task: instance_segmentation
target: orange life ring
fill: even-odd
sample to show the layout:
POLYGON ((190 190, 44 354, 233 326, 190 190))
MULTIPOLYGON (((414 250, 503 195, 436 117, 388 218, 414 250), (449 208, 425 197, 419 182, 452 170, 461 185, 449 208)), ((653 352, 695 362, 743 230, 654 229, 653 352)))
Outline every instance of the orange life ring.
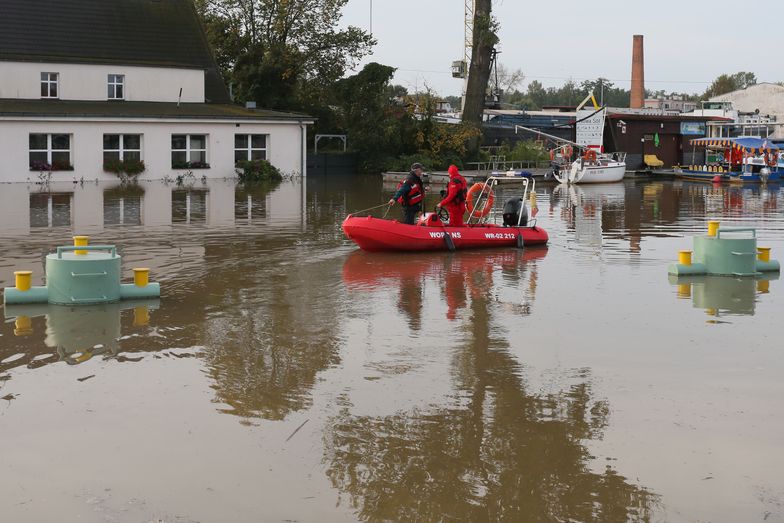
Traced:
POLYGON ((472 215, 483 217, 489 213, 494 203, 494 194, 491 187, 490 189, 488 186, 489 192, 485 193, 487 200, 485 206, 474 214, 474 201, 482 191, 486 184, 476 183, 467 191, 466 204, 468 212, 472 215))
POLYGON ((597 157, 596 151, 592 149, 587 149, 584 154, 583 156, 584 160, 591 162, 596 161, 597 157))
POLYGON ((554 149, 550 149, 549 154, 551 162, 552 161, 555 159, 555 151, 554 149))
POLYGON ((778 153, 776 152, 770 152, 766 154, 767 165, 771 167, 773 167, 777 165, 778 161, 778 153))
POLYGON ((566 145, 563 150, 564 157, 567 159, 571 159, 572 153, 573 155, 573 150, 571 146, 570 145, 566 145))

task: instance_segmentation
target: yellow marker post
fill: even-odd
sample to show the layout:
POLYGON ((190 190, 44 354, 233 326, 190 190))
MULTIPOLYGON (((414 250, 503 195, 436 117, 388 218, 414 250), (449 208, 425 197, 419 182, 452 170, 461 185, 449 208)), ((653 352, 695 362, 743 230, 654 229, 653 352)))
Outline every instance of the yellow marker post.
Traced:
POLYGON ((148 285, 149 281, 149 274, 150 268, 134 268, 134 284, 139 287, 144 287, 148 285))
POLYGON ((758 280, 757 283, 757 291, 760 293, 768 293, 769 291, 769 282, 770 281, 762 279, 764 280, 758 280))
POLYGON ((691 296, 691 284, 678 284, 677 289, 677 296, 680 298, 690 298, 691 296))
MULTIPOLYGON (((75 247, 88 246, 89 242, 89 236, 74 236, 73 238, 75 247)), ((76 250, 73 252, 77 255, 86 255, 88 251, 84 250, 76 250)))
POLYGON ((692 251, 688 250, 682 250, 680 251, 679 252, 679 264, 688 266, 692 264, 692 251))
POLYGON ((16 290, 24 292, 30 290, 31 286, 31 281, 32 271, 14 271, 15 279, 15 284, 16 290))
POLYGON ((712 237, 716 237, 719 227, 720 222, 715 220, 713 221, 708 221, 708 236, 712 237))
POLYGON ((769 262, 770 260, 770 254, 771 248, 769 247, 757 247, 758 259, 760 261, 765 262, 769 262))

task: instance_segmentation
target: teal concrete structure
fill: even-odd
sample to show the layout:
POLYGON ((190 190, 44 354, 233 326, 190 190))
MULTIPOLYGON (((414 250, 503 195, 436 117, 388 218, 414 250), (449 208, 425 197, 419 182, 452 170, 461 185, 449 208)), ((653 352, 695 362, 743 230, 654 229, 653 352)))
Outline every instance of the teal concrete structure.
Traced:
POLYGON ((81 363, 98 354, 115 355, 121 351, 120 342, 122 334, 121 319, 123 311, 132 311, 133 328, 148 326, 150 313, 159 308, 159 299, 124 301, 77 307, 64 307, 47 303, 11 305, 4 308, 5 319, 15 319, 18 327, 14 334, 18 336, 32 335, 36 330, 43 336, 45 346, 55 349, 61 360, 71 364, 81 363), (43 317, 43 321, 34 319, 43 317))
POLYGON ((703 275, 684 275, 680 276, 668 275, 669 283, 679 286, 678 297, 685 299, 690 299, 695 308, 703 309, 716 315, 723 313, 753 315, 757 304, 759 295, 768 293, 768 281, 779 279, 779 274, 775 272, 765 272, 753 278, 703 275))
POLYGON ((679 264, 671 264, 668 269, 669 274, 678 276, 689 275, 757 276, 764 272, 780 272, 780 264, 777 260, 763 261, 758 259, 756 230, 752 228, 719 228, 715 237, 707 235, 695 237, 692 261, 691 265, 679 264))
POLYGON ((62 305, 87 305, 118 302, 122 299, 139 299, 156 298, 160 296, 160 287, 158 283, 149 283, 143 286, 132 284, 121 284, 121 259, 113 245, 95 245, 91 246, 60 246, 46 257, 46 286, 34 286, 27 290, 12 288, 4 288, 4 304, 17 304, 48 303, 62 305))

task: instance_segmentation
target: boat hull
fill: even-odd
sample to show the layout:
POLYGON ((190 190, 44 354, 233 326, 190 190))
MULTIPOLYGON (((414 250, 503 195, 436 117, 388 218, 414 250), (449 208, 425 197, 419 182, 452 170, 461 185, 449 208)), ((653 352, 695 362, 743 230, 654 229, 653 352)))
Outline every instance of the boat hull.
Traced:
POLYGON ((343 222, 342 227, 346 236, 353 241, 362 249, 368 251, 430 251, 449 250, 447 233, 451 239, 454 246, 457 250, 517 246, 518 236, 522 236, 523 246, 546 245, 549 237, 544 229, 537 227, 508 227, 489 224, 458 227, 418 225, 409 225, 393 220, 388 220, 371 217, 354 217, 349 215, 343 222))
POLYGON ((780 172, 776 170, 772 172, 768 176, 764 181, 758 174, 752 173, 721 173, 697 170, 681 170, 674 173, 676 177, 688 180, 712 182, 718 176, 720 182, 749 183, 778 183, 780 180, 780 172))
MULTIPOLYGON (((617 162, 609 165, 584 165, 582 168, 576 167, 578 171, 573 173, 571 169, 562 171, 556 178, 560 183, 577 183, 581 184, 618 182, 623 179, 626 171, 626 164, 621 162, 617 162)), ((576 163, 572 165, 580 165, 576 163)))

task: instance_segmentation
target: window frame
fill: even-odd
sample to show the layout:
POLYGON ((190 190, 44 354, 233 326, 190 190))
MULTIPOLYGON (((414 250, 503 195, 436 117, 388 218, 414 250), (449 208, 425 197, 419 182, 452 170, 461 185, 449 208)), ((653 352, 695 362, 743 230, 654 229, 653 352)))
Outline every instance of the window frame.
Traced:
POLYGON ((28 163, 30 170, 41 170, 34 167, 30 157, 31 153, 46 153, 46 165, 48 165, 50 170, 73 170, 73 135, 69 133, 50 133, 30 132, 28 135, 28 163), (67 169, 54 169, 53 156, 54 152, 61 153, 67 152, 68 156, 67 165, 67 169), (29 142, 29 138, 34 135, 41 135, 46 136, 47 142, 46 149, 31 149, 29 142), (68 149, 53 149, 53 137, 57 135, 68 136, 68 149))
POLYGON ((59 95, 60 91, 59 86, 59 72, 40 72, 40 85, 42 89, 46 89, 47 95, 41 94, 41 99, 59 99, 59 95), (52 86, 54 86, 54 95, 52 95, 52 86), (46 78, 43 77, 47 74, 46 78))
POLYGON ((264 151, 264 156, 263 160, 268 161, 268 155, 270 134, 254 133, 235 133, 235 148, 234 146, 235 165, 240 161, 253 161, 253 151, 264 151), (253 137, 264 136, 264 148, 253 147, 253 137), (236 138, 243 135, 247 141, 247 146, 243 148, 238 148, 236 145, 236 138), (237 160, 236 156, 239 151, 246 152, 244 160, 237 160))
POLYGON ((104 156, 103 161, 106 162, 105 155, 108 152, 112 153, 117 152, 121 162, 125 161, 125 152, 139 152, 139 162, 144 160, 142 153, 143 149, 143 134, 139 133, 104 133, 102 139, 105 140, 107 136, 119 136, 119 142, 118 149, 108 149, 103 145, 103 152, 104 156), (125 136, 138 136, 139 142, 139 148, 136 149, 125 147, 125 136))
POLYGON ((111 73, 107 75, 107 100, 125 100, 125 91, 124 86, 125 74, 115 74, 111 73), (120 95, 117 96, 118 87, 120 95))
POLYGON ((208 152, 209 150, 209 134, 203 133, 196 134, 196 133, 175 133, 171 134, 172 142, 175 137, 184 136, 186 140, 185 149, 176 149, 171 144, 171 169, 190 169, 195 168, 199 169, 203 168, 205 169, 210 168, 208 152), (185 167, 175 167, 174 154, 185 152, 185 167), (192 137, 204 137, 204 148, 196 148, 192 147, 192 137), (192 160, 192 153, 200 153, 204 152, 204 162, 192 160))

